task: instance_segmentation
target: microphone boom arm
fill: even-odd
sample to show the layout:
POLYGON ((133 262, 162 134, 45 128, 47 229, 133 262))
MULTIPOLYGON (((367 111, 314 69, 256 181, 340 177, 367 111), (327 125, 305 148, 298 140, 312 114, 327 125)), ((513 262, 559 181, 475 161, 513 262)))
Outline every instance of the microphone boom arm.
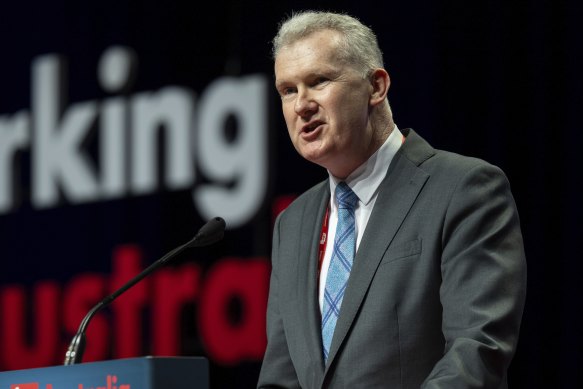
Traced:
POLYGON ((81 362, 85 347, 85 332, 90 321, 98 311, 107 306, 119 296, 177 255, 189 247, 197 247, 206 246, 216 242, 224 237, 225 221, 219 217, 215 217, 205 224, 199 231, 196 236, 186 243, 172 250, 152 264, 117 290, 102 300, 89 311, 83 319, 65 354, 64 365, 72 365, 81 362))

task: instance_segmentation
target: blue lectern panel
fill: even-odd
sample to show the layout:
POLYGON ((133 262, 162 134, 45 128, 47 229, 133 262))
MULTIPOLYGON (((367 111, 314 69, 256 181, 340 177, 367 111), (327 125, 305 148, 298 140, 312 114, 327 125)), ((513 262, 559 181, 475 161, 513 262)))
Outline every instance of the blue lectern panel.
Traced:
POLYGON ((79 364, 70 366, 56 366, 43 368, 13 371, 0 373, 0 389, 208 389, 209 384, 208 369, 208 361, 202 357, 147 357, 143 358, 132 358, 79 364))

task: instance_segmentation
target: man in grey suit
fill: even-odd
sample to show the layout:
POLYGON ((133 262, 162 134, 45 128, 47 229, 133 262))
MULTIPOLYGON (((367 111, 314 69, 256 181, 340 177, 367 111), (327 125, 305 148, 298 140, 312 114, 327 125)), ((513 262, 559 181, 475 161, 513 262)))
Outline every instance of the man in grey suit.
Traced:
POLYGON ((330 178, 302 194, 278 218, 274 229, 271 276, 267 318, 268 343, 258 383, 259 388, 507 388, 506 372, 516 347, 526 290, 526 267, 519 219, 508 181, 500 169, 481 160, 434 149, 413 130, 397 128, 387 98, 390 83, 374 33, 353 17, 334 13, 302 12, 283 22, 274 40, 275 78, 287 127, 294 147, 306 159, 327 169, 330 178))

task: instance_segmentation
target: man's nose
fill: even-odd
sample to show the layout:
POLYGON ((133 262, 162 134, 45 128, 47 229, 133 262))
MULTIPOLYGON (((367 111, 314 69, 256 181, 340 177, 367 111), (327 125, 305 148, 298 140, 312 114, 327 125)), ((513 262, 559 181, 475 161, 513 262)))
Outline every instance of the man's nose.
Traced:
POLYGON ((294 108, 297 115, 303 117, 308 116, 314 113, 317 109, 317 105, 313 98, 307 89, 299 89, 297 95, 294 108))

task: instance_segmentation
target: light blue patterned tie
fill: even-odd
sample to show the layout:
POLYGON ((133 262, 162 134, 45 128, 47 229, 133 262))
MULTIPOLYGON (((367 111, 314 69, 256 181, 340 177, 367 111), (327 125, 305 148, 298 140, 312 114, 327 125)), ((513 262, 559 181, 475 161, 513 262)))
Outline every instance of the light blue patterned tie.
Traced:
POLYGON ((355 207, 359 199, 346 183, 342 182, 337 185, 335 194, 338 206, 338 219, 335 236, 333 250, 327 275, 324 295, 322 321, 322 335, 324 360, 327 360, 335 327, 339 314, 345 290, 352 266, 355 253, 356 240, 355 225, 355 207))

